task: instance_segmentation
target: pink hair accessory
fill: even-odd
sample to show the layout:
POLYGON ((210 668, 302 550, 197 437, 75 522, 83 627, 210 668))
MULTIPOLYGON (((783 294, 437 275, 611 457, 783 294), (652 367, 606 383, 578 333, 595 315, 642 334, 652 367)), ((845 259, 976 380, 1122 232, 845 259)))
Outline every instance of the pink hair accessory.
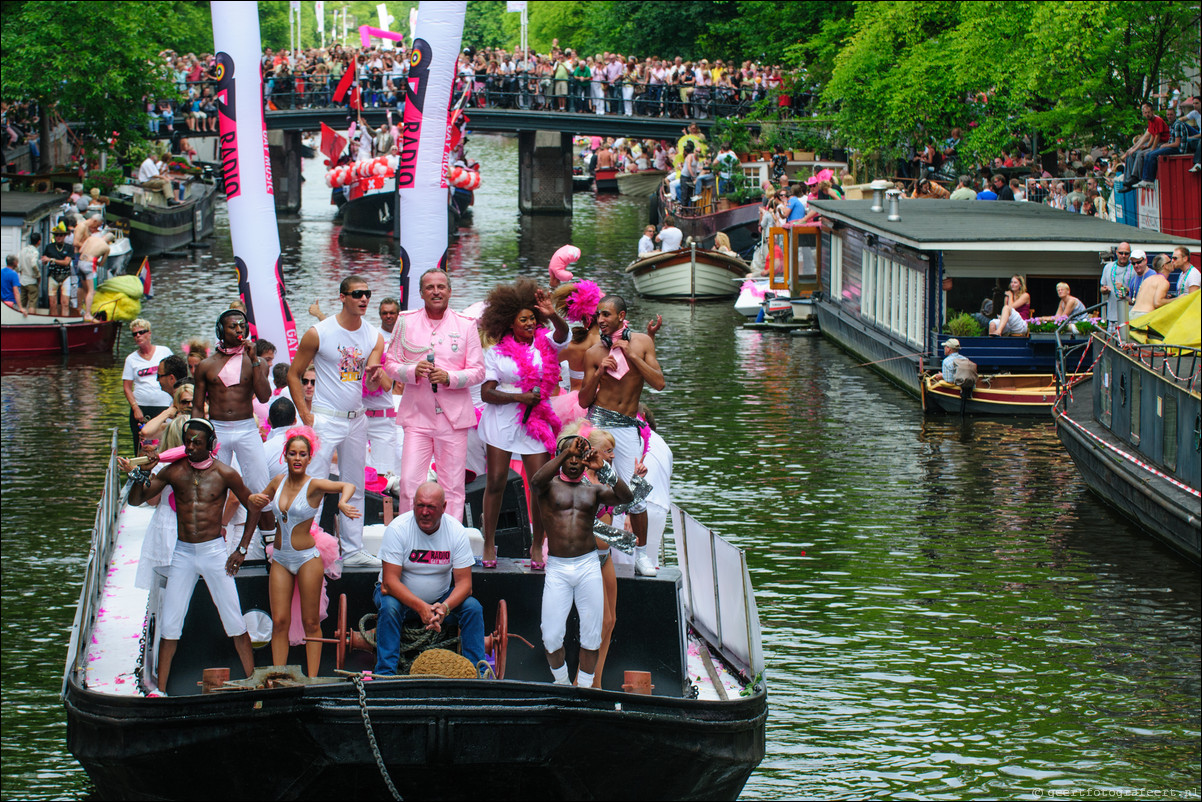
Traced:
POLYGON ((577 433, 578 436, 588 439, 589 436, 594 428, 589 421, 584 420, 577 433))
POLYGON ((287 443, 295 437, 300 437, 306 440, 310 448, 310 456, 315 455, 320 449, 320 440, 317 434, 311 427, 300 425, 288 429, 285 434, 285 450, 286 452, 287 443))
POLYGON ((570 322, 590 323, 596 314, 602 295, 600 288, 595 282, 584 280, 576 283, 576 289, 568 296, 567 301, 565 318, 570 322))
POLYGON ((573 280, 573 275, 568 269, 568 265, 577 261, 581 255, 579 248, 571 245, 564 245, 555 252, 550 261, 549 268, 550 275, 561 282, 569 282, 573 280))

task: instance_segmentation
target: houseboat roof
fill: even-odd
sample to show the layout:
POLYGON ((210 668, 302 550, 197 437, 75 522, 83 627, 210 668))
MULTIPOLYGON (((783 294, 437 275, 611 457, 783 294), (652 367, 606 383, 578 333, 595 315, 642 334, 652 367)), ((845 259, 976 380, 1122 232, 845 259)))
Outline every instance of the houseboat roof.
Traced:
POLYGON ((1179 244, 1198 250, 1200 241, 1137 228, 1094 217, 1062 211, 1042 204, 1022 202, 953 201, 930 199, 903 199, 900 203, 900 220, 888 221, 888 210, 873 213, 871 200, 815 201, 811 204, 827 218, 923 251, 1006 251, 1025 252, 1056 251, 1105 252, 1119 242, 1128 242, 1135 248, 1153 252, 1167 252, 1179 244))
POLYGON ((0 192, 0 213, 3 217, 3 225, 21 225, 24 220, 39 217, 40 213, 60 205, 67 200, 67 196, 60 193, 41 193, 10 191, 0 192))

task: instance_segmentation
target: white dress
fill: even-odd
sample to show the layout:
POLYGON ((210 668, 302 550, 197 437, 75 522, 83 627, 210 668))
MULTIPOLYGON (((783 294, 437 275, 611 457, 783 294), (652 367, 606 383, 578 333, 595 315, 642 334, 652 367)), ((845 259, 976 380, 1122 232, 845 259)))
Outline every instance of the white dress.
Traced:
MULTIPOLYGON (((544 445, 526 432, 520 421, 520 416, 526 409, 525 405, 514 402, 505 404, 484 403, 477 432, 484 443, 509 452, 514 456, 547 453, 544 445)), ((498 392, 520 393, 518 367, 510 357, 500 355, 495 346, 487 351, 484 356, 485 373, 483 382, 496 381, 498 392)), ((561 343, 554 341, 553 329, 546 329, 544 335, 557 352, 567 344, 567 339, 561 343)), ((534 366, 542 368, 542 354, 532 344, 528 346, 534 366)))

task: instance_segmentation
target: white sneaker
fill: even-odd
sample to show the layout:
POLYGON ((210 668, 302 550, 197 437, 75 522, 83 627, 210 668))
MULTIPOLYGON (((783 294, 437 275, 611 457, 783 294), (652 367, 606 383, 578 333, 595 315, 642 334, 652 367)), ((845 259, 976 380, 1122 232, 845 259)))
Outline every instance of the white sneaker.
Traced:
POLYGON ((1189 170, 1189 172, 1194 173, 1202 171, 1202 164, 1194 164, 1189 170))
POLYGON ((635 570, 637 575, 648 577, 654 577, 657 573, 657 569, 650 558, 644 553, 640 553, 636 555, 635 566, 635 570))
POLYGON ((363 549, 359 551, 342 557, 342 563, 344 568, 355 567, 360 567, 381 568, 382 562, 376 557, 363 549))

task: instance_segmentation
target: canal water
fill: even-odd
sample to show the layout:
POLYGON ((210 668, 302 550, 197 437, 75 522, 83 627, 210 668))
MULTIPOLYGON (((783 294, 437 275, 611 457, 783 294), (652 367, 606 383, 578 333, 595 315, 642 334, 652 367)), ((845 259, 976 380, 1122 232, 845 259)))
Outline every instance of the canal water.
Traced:
MULTIPOLYGON (((493 284, 525 275, 543 278, 550 254, 570 240, 584 253, 575 271, 627 296, 637 321, 659 312, 665 320, 657 346, 669 387, 648 399, 675 454, 674 500, 746 550, 762 618, 770 704, 767 756, 746 787, 743 798, 971 798, 1126 795, 1197 799, 1199 787, 1199 583, 1196 570, 1127 526, 1088 493, 1047 421, 924 419, 916 402, 824 340, 744 331, 730 304, 659 303, 638 299, 622 269, 634 253, 647 208, 641 199, 577 194, 572 219, 521 218, 517 211, 517 147, 512 139, 473 137, 469 150, 484 166, 473 222, 454 243, 450 260, 457 308, 482 298, 493 284)), ((2 583, 3 799, 86 798, 91 784, 66 749, 65 717, 59 699, 67 636, 77 599, 110 429, 127 425, 119 373, 132 344, 125 332, 113 356, 2 365, 2 583)), ((302 215, 281 222, 284 276, 301 331, 314 321, 306 309, 315 298, 332 310, 340 278, 353 271, 368 276, 378 299, 397 284, 395 259, 384 242, 338 238, 320 163, 309 161, 302 215)), ((155 297, 143 307, 156 343, 176 348, 191 335, 211 335, 214 317, 237 295, 224 208, 213 245, 188 260, 153 260, 155 297)))

